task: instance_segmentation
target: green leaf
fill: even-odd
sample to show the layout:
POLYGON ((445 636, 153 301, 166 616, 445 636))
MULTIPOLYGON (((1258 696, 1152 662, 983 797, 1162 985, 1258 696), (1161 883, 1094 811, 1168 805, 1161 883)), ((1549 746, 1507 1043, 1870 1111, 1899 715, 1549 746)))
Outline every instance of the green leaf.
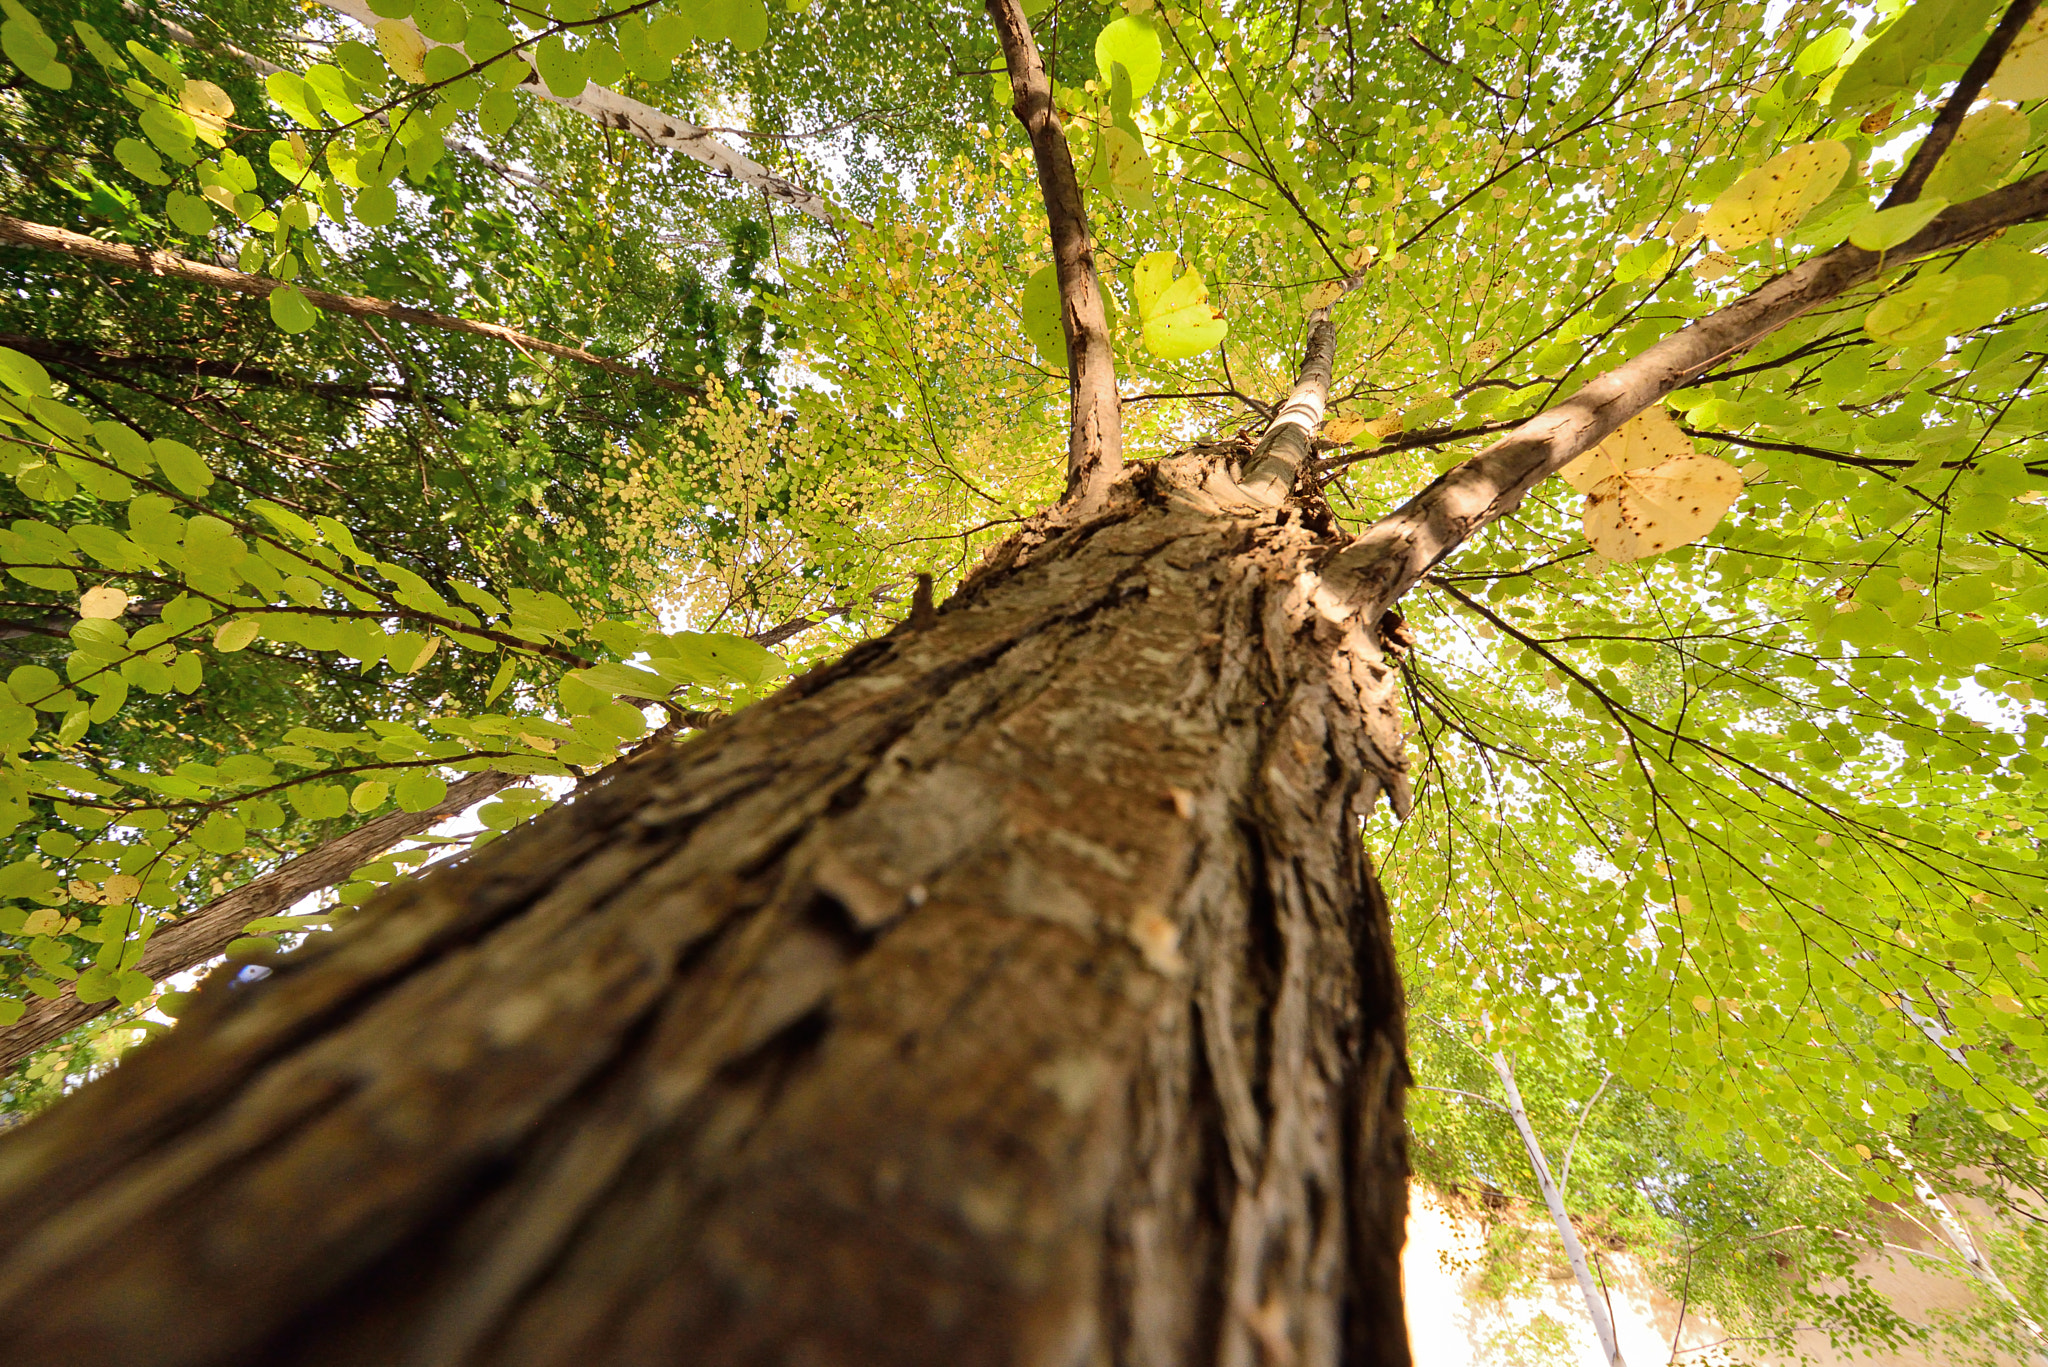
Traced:
POLYGON ((1936 198, 1923 198, 1913 202, 1874 212, 1861 220, 1849 231, 1849 242, 1867 251, 1879 252, 1888 251, 1910 240, 1948 206, 1948 201, 1936 198))
POLYGON ((210 232, 218 225, 212 209, 205 199, 174 189, 166 196, 166 212, 174 226, 187 235, 202 235, 210 232))
POLYGON ((284 284, 273 290, 268 297, 269 308, 272 319, 281 330, 288 333, 302 333, 311 330, 318 321, 319 313, 295 286, 284 284))
POLYGON ((265 88, 271 100, 296 122, 305 127, 317 129, 326 126, 318 111, 320 99, 307 82, 298 75, 287 70, 270 74, 265 81, 265 88))
POLYGON ((448 789, 447 783, 429 770, 411 770, 398 778, 393 786, 397 802, 402 811, 419 812, 429 810, 445 800, 448 789))
POLYGON ((384 803, 390 792, 390 784, 381 780, 364 780, 356 785, 350 795, 350 805, 355 812, 365 814, 374 811, 384 803))
MULTIPOLYGON (((423 63, 426 82, 444 85, 471 69, 472 64, 462 49, 450 46, 442 46, 428 49, 423 63)), ((439 146, 439 139, 433 139, 434 145, 439 146)))
POLYGON ((1151 19, 1138 15, 1127 15, 1106 25, 1096 37, 1094 53, 1098 74, 1105 85, 1113 83, 1115 66, 1122 65, 1129 74, 1132 98, 1141 99, 1156 85, 1162 65, 1163 49, 1158 30, 1151 19))
POLYGON ((116 141, 113 149, 116 159, 129 173, 151 185, 164 186, 170 183, 170 176, 164 171, 160 155, 155 149, 136 139, 125 137, 116 141))
POLYGON ((533 50, 537 71, 550 92, 559 98, 573 98, 580 95, 588 83, 582 53, 568 47, 560 35, 556 34, 542 39, 533 50))
POLYGON ((347 791, 335 783, 315 783, 300 784, 288 790, 287 795, 293 807, 304 817, 310 820, 323 820, 339 817, 347 813, 349 800, 347 791))
POLYGON ((1929 65, 1943 58, 1965 34, 1980 33, 1998 0, 1918 0, 1870 43, 1841 76, 1829 101, 1837 111, 1858 112, 1883 103, 1912 86, 1929 65))
POLYGON ((173 439, 159 438, 150 442, 150 451, 167 479, 181 492, 193 497, 203 496, 211 486, 214 477, 204 460, 191 447, 173 439))
POLYGON ((768 10, 761 0, 726 0, 732 12, 727 28, 727 35, 737 51, 750 52, 757 50, 765 43, 769 32, 768 10))
POLYGON ((695 28, 686 14, 671 5, 658 11, 650 22, 647 35, 651 50, 664 64, 671 63, 685 51, 696 35, 695 28))
POLYGON ((450 44, 462 42, 467 32, 468 16, 463 5, 456 0, 413 0, 412 20, 422 34, 435 43, 450 44))
POLYGON ((368 227, 385 227, 395 220, 397 211, 396 190, 388 184, 370 185, 358 193, 354 201, 353 212, 358 221, 368 227))
POLYGON ((1208 301, 1207 287, 1200 274, 1192 268, 1175 278, 1179 258, 1171 251, 1161 251, 1142 256, 1133 269, 1132 286, 1145 346, 1153 355, 1165 360, 1184 359, 1207 352, 1221 344, 1228 332, 1228 323, 1208 301))
POLYGON ((2017 164, 2030 138, 2030 120, 2018 111, 2004 105, 1991 105, 1966 117, 1923 187, 1922 196, 1952 203, 1970 199, 1996 188, 2017 164))
POLYGON ((57 49, 37 23, 12 17, 0 22, 0 48, 12 62, 35 82, 57 90, 67 90, 71 84, 71 73, 69 67, 56 59, 57 49))
POLYGON ((129 65, 95 27, 83 20, 73 20, 73 29, 88 51, 101 66, 110 72, 124 72, 129 70, 129 65))
POLYGON ((192 841, 202 849, 214 854, 224 856, 238 853, 247 843, 247 832, 243 822, 236 817, 224 812, 214 812, 192 832, 192 841))
POLYGON ((32 708, 10 702, 0 703, 0 745, 10 746, 17 745, 31 737, 37 728, 37 722, 32 708))
POLYGON ((15 350, 0 346, 0 384, 25 397, 50 397, 50 376, 38 361, 15 350))
POLYGON ((1025 334, 1047 366, 1064 373, 1068 367, 1056 266, 1047 264, 1027 278, 1020 303, 1025 334))
POLYGON ((480 130, 488 138, 495 139, 502 138, 510 129, 518 115, 518 104, 512 92, 507 90, 495 90, 484 95, 477 108, 477 116, 480 130))
POLYGON ((234 653, 245 649, 258 638, 261 628, 260 619, 250 616, 231 618, 217 627, 213 637, 214 648, 223 653, 234 653))

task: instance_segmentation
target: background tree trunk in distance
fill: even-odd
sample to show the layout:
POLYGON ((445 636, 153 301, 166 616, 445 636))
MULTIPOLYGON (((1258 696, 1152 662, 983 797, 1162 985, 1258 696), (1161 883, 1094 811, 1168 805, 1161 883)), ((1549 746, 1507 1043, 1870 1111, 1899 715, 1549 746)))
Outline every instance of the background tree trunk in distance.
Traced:
POLYGON ((615 770, 604 784, 452 868, 391 891, 348 929, 254 987, 208 986, 179 1029, 0 1144, 0 1363, 85 1367, 717 1364, 894 1367, 1407 1364, 1397 1265, 1405 1205, 1402 1022, 1386 910, 1360 840, 1359 818, 1382 791, 1405 803, 1393 680, 1376 641, 1317 612, 1315 565, 1339 543, 1319 507, 1259 508, 1236 494, 1213 452, 1131 472, 1106 513, 1007 542, 929 625, 865 645, 697 738, 615 770))

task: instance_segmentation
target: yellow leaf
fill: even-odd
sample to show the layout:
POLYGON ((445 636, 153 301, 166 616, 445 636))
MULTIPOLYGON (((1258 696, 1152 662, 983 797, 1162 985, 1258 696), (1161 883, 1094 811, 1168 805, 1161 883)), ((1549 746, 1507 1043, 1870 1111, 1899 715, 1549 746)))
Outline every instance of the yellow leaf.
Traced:
POLYGON ((26 935, 55 935, 68 934, 78 929, 81 923, 77 918, 67 917, 51 908, 40 908, 28 915, 19 933, 26 935))
POLYGON ((1714 528, 1741 494, 1742 478, 1734 466, 1711 456, 1689 455, 1610 476, 1589 491, 1583 519, 1584 534, 1594 550, 1611 561, 1631 561, 1646 558, 1699 540, 1714 528))
POLYGON ((2010 47, 1998 68, 1982 90, 1982 98, 2018 102, 2048 98, 2048 9, 2037 10, 2010 47))
MULTIPOLYGON (((443 638, 436 636, 429 636, 417 655, 410 663, 401 665, 401 672, 408 674, 415 672, 426 664, 434 655, 443 643, 443 638)), ((396 666, 401 663, 395 659, 391 662, 396 666)))
POLYGON ((236 107, 224 90, 216 84, 204 80, 186 79, 180 95, 180 107, 195 123, 199 136, 212 145, 219 146, 224 142, 229 120, 236 107))
POLYGON ((1850 152, 1845 144, 1830 139, 1793 146, 1741 177, 1710 206, 1703 224, 1705 231, 1721 249, 1733 252, 1788 233, 1833 191, 1850 165, 1850 152))
POLYGON ((1148 350, 1163 360, 1186 359, 1218 347, 1227 334, 1228 324, 1208 301, 1207 287, 1199 273, 1191 269, 1175 278, 1178 256, 1167 250, 1140 257, 1133 270, 1133 295, 1139 315, 1144 342, 1148 350))
POLYGON ((1693 266, 1693 273, 1697 279, 1707 282, 1723 278, 1732 273, 1736 268, 1733 258, 1722 252, 1708 252, 1693 266))
POLYGON ((1564 467, 1559 473, 1577 492, 1590 493, 1600 482, 1625 471, 1695 454, 1690 441, 1664 408, 1654 405, 1628 421, 1599 444, 1564 467))
POLYGON ((1327 417, 1320 434, 1324 439, 1341 444, 1348 444, 1366 431, 1367 423, 1364 418, 1350 414, 1338 414, 1327 417))
POLYGON ((378 46, 394 72, 408 83, 425 83, 424 58, 427 50, 425 40, 408 21, 397 19, 384 19, 375 24, 374 31, 378 46))
POLYGON ((141 889, 141 880, 133 875, 117 873, 106 879, 104 886, 104 891, 109 904, 125 903, 133 899, 141 889))
POLYGON ((1108 170, 1111 187, 1124 202, 1135 208, 1146 208, 1154 201, 1153 168, 1141 142, 1121 128, 1113 127, 1104 130, 1103 154, 1108 158, 1108 170))
POLYGON ((1330 281, 1321 283, 1311 288, 1306 295, 1303 302, 1305 312, 1310 312, 1333 305, 1343 294, 1343 288, 1341 282, 1330 281))
POLYGON ((120 589, 108 586, 100 586, 88 590, 82 595, 79 604, 80 616, 87 619, 113 620, 121 616, 130 602, 129 595, 120 589))
POLYGON ((244 649, 256 639, 261 625, 255 617, 238 617, 223 623, 216 629, 213 642, 216 649, 224 653, 233 653, 244 649))

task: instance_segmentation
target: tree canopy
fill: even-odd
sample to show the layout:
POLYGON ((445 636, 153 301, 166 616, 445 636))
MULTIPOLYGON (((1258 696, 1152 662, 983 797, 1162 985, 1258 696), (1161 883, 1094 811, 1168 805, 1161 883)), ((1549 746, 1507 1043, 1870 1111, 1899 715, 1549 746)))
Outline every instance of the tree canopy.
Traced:
MULTIPOLYGON (((1412 979, 1431 984, 1417 1079, 1458 1078, 1495 1050, 1551 1060, 1581 1096, 1609 1072, 1654 1155, 1606 1189, 1614 1220, 1697 1230, 1690 1176, 1715 1163, 1744 1194, 1825 1168, 1831 1222, 1865 1198, 1911 1204, 1921 1173, 1961 1173, 1996 1203, 2048 1190, 2048 869, 2041 846, 2048 683, 2048 256, 2048 14, 2030 3, 1419 0, 1031 0, 1027 14, 1085 200, 1124 460, 1143 461, 1268 424, 1321 321, 1334 323, 1327 402, 1300 477, 1353 530, 1548 422, 1584 387, 1686 330, 1778 311, 1658 377, 1650 406, 1426 566, 1398 607, 1414 808, 1369 823, 1412 979)), ((503 831, 620 753, 771 692, 788 673, 904 616, 919 574, 947 585, 1065 485, 1073 317, 1000 29, 974 4, 729 0, 0 1, 10 80, 0 98, 0 503, 7 671, 0 703, 0 1027, 69 999, 120 1011, 36 1055, 0 1096, 24 1112, 90 1073, 177 1005, 139 965, 152 937, 254 875, 380 814, 433 810, 466 771, 516 776, 482 820, 503 831)), ((324 911, 254 919, 231 955, 318 933, 429 852, 359 866, 324 911)), ((1484 1146, 1432 1102, 1419 1112, 1423 1150, 1451 1182, 1484 1146)), ((2022 1302, 2048 1303, 2048 1244, 2035 1236, 2003 1265, 2022 1302)), ((1811 1230, 1758 1249, 1822 1258, 1811 1230)), ((1625 1131, 1584 1162, 1635 1164, 1625 1131)), ((1760 1295, 1729 1256, 1727 1303, 1760 1295)))

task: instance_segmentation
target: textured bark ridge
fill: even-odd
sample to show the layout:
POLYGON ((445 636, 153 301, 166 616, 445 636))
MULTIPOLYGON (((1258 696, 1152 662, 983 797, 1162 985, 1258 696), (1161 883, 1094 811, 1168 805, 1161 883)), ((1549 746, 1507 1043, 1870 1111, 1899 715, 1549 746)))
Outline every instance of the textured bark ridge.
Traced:
POLYGON ((1407 1365, 1397 1262, 1405 1207, 1403 1028, 1386 910, 1360 839, 1359 818, 1382 791, 1405 803, 1392 673, 1375 638, 1319 609, 1315 566, 1337 542, 1315 507, 1264 508, 1235 494, 1211 454, 1130 472, 1105 513, 1010 542, 928 624, 867 645, 690 742, 617 769, 601 786, 451 869, 391 892, 351 929, 252 986, 210 986, 178 1031, 0 1144, 0 1363, 76 1367, 714 1364, 753 1367, 1407 1365))

